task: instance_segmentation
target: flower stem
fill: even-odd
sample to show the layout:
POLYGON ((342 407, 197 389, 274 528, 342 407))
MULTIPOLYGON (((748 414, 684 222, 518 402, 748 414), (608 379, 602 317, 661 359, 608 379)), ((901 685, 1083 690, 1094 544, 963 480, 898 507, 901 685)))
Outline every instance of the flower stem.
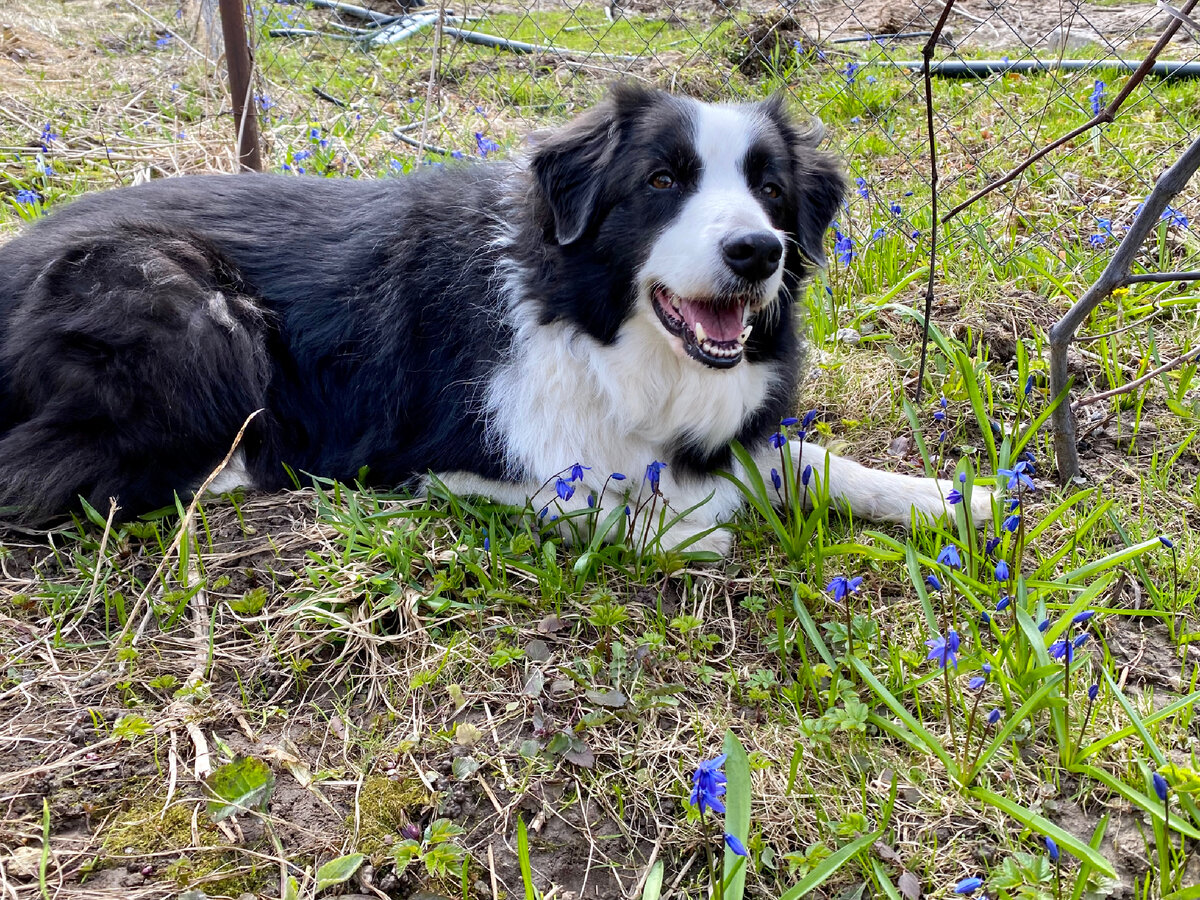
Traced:
POLYGON ((950 730, 952 744, 957 754, 958 748, 954 719, 951 708, 951 693, 949 667, 948 660, 943 659, 943 665, 946 715, 950 730))

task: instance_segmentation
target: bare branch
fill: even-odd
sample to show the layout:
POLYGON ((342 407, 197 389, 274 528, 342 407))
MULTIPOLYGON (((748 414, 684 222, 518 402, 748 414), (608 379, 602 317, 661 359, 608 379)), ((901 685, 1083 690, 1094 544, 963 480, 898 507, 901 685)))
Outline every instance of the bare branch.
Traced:
MULTIPOLYGON (((940 221, 944 224, 986 195, 1011 182, 1032 165, 1058 148, 1099 125, 1112 123, 1117 112, 1129 96, 1141 83, 1150 72, 1159 54, 1166 46, 1182 24, 1181 19, 1173 16, 1164 29, 1158 40, 1139 66, 1126 82, 1122 89, 1108 106, 1090 120, 1032 154, 1003 176, 987 185, 947 212, 940 221)), ((1186 17, 1200 0, 1189 0, 1179 12, 1186 17)))
POLYGON ((1102 392, 1080 399, 1073 404, 1078 408, 1135 391, 1144 384, 1156 377, 1181 365, 1200 354, 1200 347, 1197 347, 1136 379, 1117 388, 1102 392))
MULTIPOLYGON (((1200 167, 1200 138, 1197 138, 1158 180, 1103 272, 1085 293, 1050 330, 1050 376, 1052 396, 1058 396, 1068 385, 1067 349, 1080 325, 1089 313, 1117 289, 1135 280, 1145 280, 1143 276, 1130 276, 1130 270, 1143 243, 1158 222, 1169 201, 1181 190, 1200 167)), ((1064 402, 1059 405, 1052 414, 1055 450, 1061 480, 1065 483, 1079 473, 1078 451, 1075 439, 1075 421, 1070 405, 1064 402)))

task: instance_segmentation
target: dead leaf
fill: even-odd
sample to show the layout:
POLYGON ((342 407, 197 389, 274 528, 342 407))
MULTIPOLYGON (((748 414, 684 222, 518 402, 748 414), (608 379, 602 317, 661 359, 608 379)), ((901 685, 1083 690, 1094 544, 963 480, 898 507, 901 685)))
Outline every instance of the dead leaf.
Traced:
POLYGON ((917 876, 910 872, 906 871, 900 875, 898 882, 898 886, 901 893, 907 900, 920 900, 922 894, 922 890, 920 882, 917 876))

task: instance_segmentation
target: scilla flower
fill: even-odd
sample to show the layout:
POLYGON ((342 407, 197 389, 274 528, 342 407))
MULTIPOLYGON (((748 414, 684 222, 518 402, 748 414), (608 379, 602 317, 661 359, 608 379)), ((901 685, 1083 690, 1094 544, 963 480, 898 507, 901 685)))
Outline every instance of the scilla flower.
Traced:
POLYGON ((725 807, 721 799, 726 791, 726 777, 721 768, 726 760, 726 755, 722 754, 715 758, 702 762, 693 775, 693 787, 690 797, 690 802, 697 806, 702 814, 708 809, 724 814, 725 807))

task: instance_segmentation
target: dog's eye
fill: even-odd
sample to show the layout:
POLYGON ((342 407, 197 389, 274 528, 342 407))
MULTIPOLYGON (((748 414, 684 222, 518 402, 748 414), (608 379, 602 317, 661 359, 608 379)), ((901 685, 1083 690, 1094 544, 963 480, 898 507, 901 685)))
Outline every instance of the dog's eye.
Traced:
POLYGON ((774 200, 779 199, 782 195, 782 189, 778 184, 771 182, 766 182, 760 189, 762 194, 768 199, 774 200))
POLYGON ((656 172, 650 176, 649 185, 657 190, 666 190, 674 187, 676 182, 674 176, 665 170, 656 172))

